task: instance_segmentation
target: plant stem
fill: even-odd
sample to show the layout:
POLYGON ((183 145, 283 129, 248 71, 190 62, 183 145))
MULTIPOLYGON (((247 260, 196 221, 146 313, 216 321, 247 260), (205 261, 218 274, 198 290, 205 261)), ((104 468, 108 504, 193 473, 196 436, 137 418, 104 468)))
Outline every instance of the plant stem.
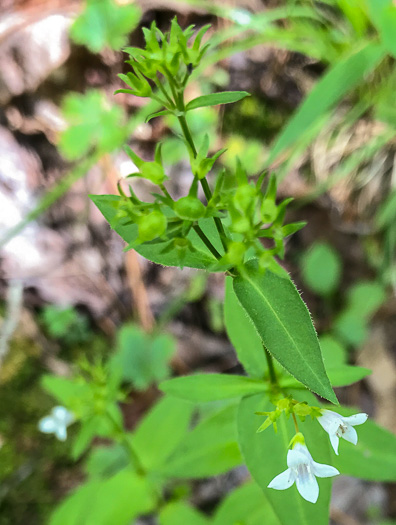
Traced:
POLYGON ((222 256, 221 255, 216 249, 205 234, 201 228, 197 223, 193 227, 194 230, 198 235, 205 245, 216 259, 220 260, 222 256))
POLYGON ((295 427, 296 433, 299 433, 299 429, 298 424, 296 417, 294 413, 292 413, 292 415, 295 427))
MULTIPOLYGON (((178 117, 179 122, 186 140, 195 159, 197 155, 197 151, 185 117, 185 115, 178 117)), ((224 251, 227 252, 227 243, 226 241, 227 237, 225 232, 224 227, 219 217, 214 217, 215 226, 218 231, 222 244, 224 251)), ((205 176, 204 178, 200 179, 200 182, 206 198, 208 203, 212 197, 212 193, 207 180, 205 176)))
POLYGON ((126 450, 129 455, 134 466, 138 474, 144 475, 145 471, 139 459, 139 458, 125 434, 124 428, 121 427, 112 415, 112 414, 106 411, 106 415, 113 425, 116 432, 117 436, 119 436, 119 440, 126 450))
POLYGON ((269 372, 270 381, 273 386, 279 386, 278 383, 274 367, 273 360, 272 356, 271 355, 265 346, 263 345, 268 366, 269 372))

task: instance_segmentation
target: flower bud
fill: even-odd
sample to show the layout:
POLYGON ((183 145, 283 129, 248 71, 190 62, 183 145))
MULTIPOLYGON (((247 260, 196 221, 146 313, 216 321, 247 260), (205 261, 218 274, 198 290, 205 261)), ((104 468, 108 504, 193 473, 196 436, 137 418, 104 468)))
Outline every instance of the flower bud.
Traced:
POLYGON ((264 223, 271 223, 276 219, 278 211, 275 202, 271 199, 264 199, 261 205, 260 214, 261 212, 261 217, 264 223))
POLYGON ((186 220, 194 221, 202 218, 205 214, 206 209, 202 202, 196 197, 190 195, 180 199, 174 203, 174 211, 181 219, 186 220))
POLYGON ((238 187, 235 194, 233 198, 234 206, 242 212, 247 212, 251 207, 255 205, 256 197, 256 192, 255 188, 247 184, 243 184, 245 185, 238 187))
POLYGON ((249 219, 245 217, 237 217, 232 219, 232 223, 231 230, 236 233, 247 233, 250 231, 251 227, 249 219))

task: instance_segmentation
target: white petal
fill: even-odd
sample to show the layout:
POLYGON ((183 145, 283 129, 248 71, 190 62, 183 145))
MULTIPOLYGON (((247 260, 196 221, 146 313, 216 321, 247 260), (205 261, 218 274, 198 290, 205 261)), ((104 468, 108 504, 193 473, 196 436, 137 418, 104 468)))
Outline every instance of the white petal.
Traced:
POLYGON ((357 444, 358 438, 356 430, 350 425, 348 425, 345 431, 341 435, 342 439, 343 438, 347 441, 355 445, 357 444))
POLYGON ((53 417, 61 423, 65 425, 69 425, 74 419, 74 417, 72 413, 64 407, 62 406, 57 406, 53 408, 52 413, 53 417))
POLYGON ((330 434, 335 433, 343 421, 342 417, 336 413, 328 410, 322 410, 322 416, 318 417, 318 421, 324 429, 324 430, 330 434))
POLYGON ((358 425, 365 423, 369 416, 365 413, 360 413, 347 417, 343 417, 344 422, 348 423, 348 424, 353 426, 358 425))
POLYGON ((51 433, 55 432, 56 428, 56 424, 54 419, 52 416, 48 416, 43 418, 38 422, 38 427, 41 432, 46 433, 51 433))
POLYGON ((334 432, 333 434, 329 434, 330 441, 333 448, 336 454, 338 455, 339 438, 334 432))
POLYGON ((67 437, 67 435, 66 426, 62 425, 58 425, 55 431, 55 434, 57 438, 61 441, 66 441, 67 437))
POLYGON ((329 465, 313 462, 312 468, 314 475, 323 478, 331 477, 340 474, 338 470, 335 468, 329 465))
POLYGON ((319 488, 318 484, 314 475, 308 472, 307 475, 301 476, 297 476, 296 482, 297 488, 301 496, 306 500, 312 503, 316 503, 319 493, 319 488))
POLYGON ((290 468, 278 475, 269 483, 268 488, 272 488, 278 490, 283 490, 287 489, 292 486, 295 480, 295 474, 290 468))
POLYGON ((302 445, 297 444, 293 449, 288 451, 287 458, 287 463, 288 467, 293 468, 297 467, 299 465, 304 464, 308 464, 312 459, 307 449, 309 457, 307 457, 305 452, 302 448, 302 445))

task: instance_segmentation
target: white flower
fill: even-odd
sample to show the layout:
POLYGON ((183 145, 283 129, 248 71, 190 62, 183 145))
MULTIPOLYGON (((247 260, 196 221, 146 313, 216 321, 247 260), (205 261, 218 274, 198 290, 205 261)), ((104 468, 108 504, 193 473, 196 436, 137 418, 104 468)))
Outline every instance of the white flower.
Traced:
POLYGON ((302 497, 306 500, 312 503, 316 503, 319 493, 319 487, 315 476, 323 478, 334 476, 340 474, 337 469, 328 465, 316 463, 313 459, 306 446, 300 443, 296 443, 293 449, 288 451, 287 460, 288 469, 277 476, 271 481, 268 487, 278 490, 284 490, 290 487, 296 482, 297 489, 302 497))
POLYGON ((44 433, 53 433, 60 441, 65 441, 67 437, 67 428, 74 420, 74 415, 63 406, 55 406, 52 410, 50 415, 43 418, 39 421, 38 426, 39 430, 44 433))
POLYGON ((329 435, 332 446, 336 454, 338 455, 339 438, 342 437, 347 441, 355 445, 357 444, 358 439, 356 431, 353 427, 362 424, 367 420, 368 416, 367 414, 363 413, 356 414, 348 417, 344 417, 335 412, 329 410, 323 409, 322 414, 318 419, 318 421, 323 428, 329 435))

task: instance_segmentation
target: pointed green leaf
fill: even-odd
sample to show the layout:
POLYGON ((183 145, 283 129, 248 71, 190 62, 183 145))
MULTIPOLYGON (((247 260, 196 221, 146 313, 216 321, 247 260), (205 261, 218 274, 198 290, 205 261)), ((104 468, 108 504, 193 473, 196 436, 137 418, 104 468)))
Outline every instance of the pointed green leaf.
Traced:
POLYGON ((195 402, 208 402, 217 400, 237 398, 246 395, 264 391, 268 389, 267 384, 262 381, 251 379, 243 376, 224 374, 213 374, 199 374, 175 378, 162 382, 159 386, 161 390, 170 395, 183 399, 195 402))
POLYGON ((249 261, 246 265, 245 275, 236 277, 234 281, 234 289, 240 302, 252 320, 264 343, 268 350, 288 372, 314 392, 334 403, 338 403, 326 373, 317 336, 311 320, 309 312, 293 283, 289 279, 284 279, 268 271, 263 274, 258 271, 256 261, 249 261))
POLYGON ((62 502, 50 518, 49 525, 105 525, 128 525, 139 515, 152 511, 156 504, 155 494, 148 481, 129 469, 125 469, 110 478, 103 480, 94 480, 84 484, 62 502))
POLYGON ((133 434, 131 440, 132 445, 144 467, 150 470, 155 469, 163 463, 175 449, 183 439, 187 431, 191 418, 194 407, 190 403, 177 399, 165 396, 161 399, 150 411, 143 419, 133 434))
MULTIPOLYGON (((208 250, 192 228, 187 237, 196 251, 187 251, 183 260, 183 266, 201 269, 206 269, 216 264, 217 265, 215 271, 225 271, 229 266, 220 266, 218 262, 208 250)), ((166 266, 180 266, 180 259, 176 248, 166 251, 171 245, 172 241, 158 243, 154 242, 139 245, 135 247, 137 252, 152 262, 166 266)), ((90 195, 91 199, 101 212, 109 223, 112 224, 117 213, 117 204, 122 197, 114 195, 90 195)), ((138 229, 136 224, 125 224, 125 220, 123 218, 111 227, 129 244, 133 243, 138 237, 138 229)), ((222 252, 222 245, 216 228, 212 219, 202 219, 198 222, 201 228, 218 251, 222 252)))
POLYGON ((161 474, 171 477, 188 478, 194 478, 198 479, 221 474, 242 463, 242 459, 236 439, 236 405, 231 405, 217 412, 201 422, 188 434, 175 452, 160 470, 161 474))
POLYGON ((244 525, 281 525, 270 505, 261 488, 255 482, 249 482, 239 487, 232 492, 222 501, 217 510, 214 518, 213 525, 237 525, 241 523, 244 525))
MULTIPOLYGON (((316 504, 312 504, 304 500, 298 492, 295 485, 285 491, 281 491, 266 488, 273 478, 287 469, 286 457, 289 443, 295 432, 292 419, 286 420, 285 415, 278 419, 278 431, 276 435, 271 429, 261 433, 256 432, 259 421, 255 411, 272 410, 274 406, 262 395, 254 395, 242 399, 239 406, 238 415, 238 441, 247 466, 254 479, 262 489, 281 525, 328 525, 329 521, 328 509, 331 495, 331 479, 318 479, 320 490, 319 498, 316 504)), ((326 433, 321 433, 317 422, 307 418, 302 429, 305 437, 307 446, 314 460, 320 463, 331 464, 331 455, 328 437, 326 433)), ((315 404, 315 400, 311 394, 304 392, 309 395, 309 400, 315 404)))
POLYGON ((250 95, 250 94, 244 91, 232 91, 230 92, 225 92, 215 93, 208 95, 204 95, 196 98, 189 102, 186 106, 186 111, 188 111, 202 107, 213 106, 221 104, 225 104, 232 103, 236 102, 250 95))
POLYGON ((267 368, 265 354, 262 341, 254 325, 244 309, 239 302, 234 291, 231 277, 227 277, 226 281, 224 311, 227 334, 236 351, 239 360, 249 375, 255 378, 262 378, 267 368))
MULTIPOLYGON (((329 378, 330 382, 333 387, 340 387, 350 385, 359 381, 371 374, 371 370, 363 367, 346 365, 339 365, 326 368, 327 374, 329 378)), ((288 378, 280 381, 284 388, 306 388, 302 384, 297 382, 294 378, 288 378)))

